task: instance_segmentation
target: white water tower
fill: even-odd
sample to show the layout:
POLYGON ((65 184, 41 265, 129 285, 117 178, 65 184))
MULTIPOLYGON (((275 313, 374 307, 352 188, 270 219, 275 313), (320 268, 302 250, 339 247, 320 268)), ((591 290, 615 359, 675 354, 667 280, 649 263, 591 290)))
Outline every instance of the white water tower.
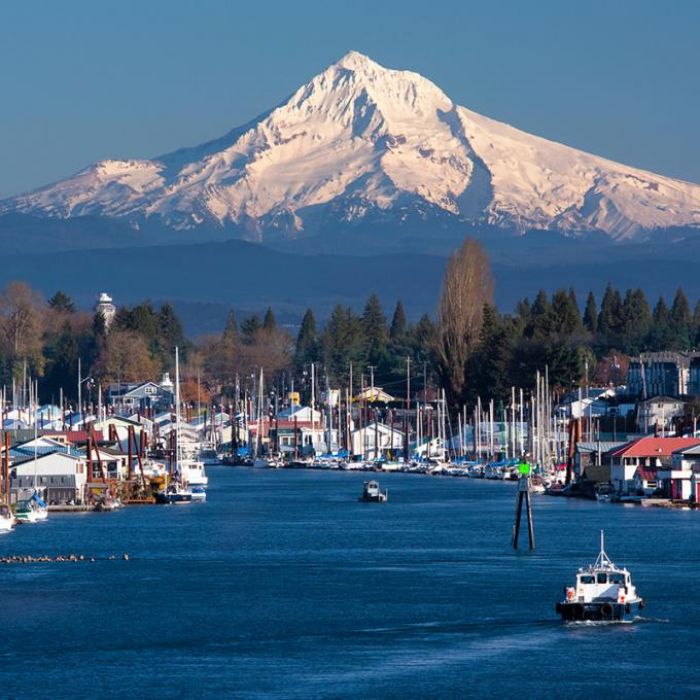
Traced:
POLYGON ((99 297, 95 307, 95 314, 101 314, 104 320, 105 328, 107 331, 112 322, 116 313, 116 308, 111 297, 107 293, 103 292, 99 297))

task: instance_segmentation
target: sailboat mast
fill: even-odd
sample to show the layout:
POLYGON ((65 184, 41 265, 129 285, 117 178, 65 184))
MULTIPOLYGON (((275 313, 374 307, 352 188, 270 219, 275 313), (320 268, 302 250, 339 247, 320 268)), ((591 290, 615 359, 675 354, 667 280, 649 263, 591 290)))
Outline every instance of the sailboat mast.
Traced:
MULTIPOLYGON (((34 402, 34 457, 33 455, 34 463, 33 490, 36 494, 37 482, 37 471, 38 431, 37 409, 36 402, 34 402)), ((31 395, 31 388, 30 393, 31 395)))
POLYGON ((176 467, 175 471, 177 472, 179 468, 181 450, 180 431, 181 412, 180 399, 180 384, 179 361, 179 348, 175 347, 175 392, 176 414, 175 436, 176 442, 176 467))
POLYGON ((262 414, 263 390, 263 369, 261 365, 260 369, 258 393, 257 408, 256 440, 256 456, 259 456, 261 446, 262 414))

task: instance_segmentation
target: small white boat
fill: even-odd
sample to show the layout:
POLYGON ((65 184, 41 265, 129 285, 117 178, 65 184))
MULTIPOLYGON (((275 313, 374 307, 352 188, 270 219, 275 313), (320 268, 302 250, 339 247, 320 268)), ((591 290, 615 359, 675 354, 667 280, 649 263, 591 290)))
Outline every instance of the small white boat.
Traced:
POLYGON ((187 486, 182 485, 182 484, 174 480, 166 489, 154 493, 154 496, 157 503, 166 504, 176 504, 191 503, 193 500, 192 490, 187 486))
POLYGON ((635 616, 644 606, 644 599, 637 595, 636 587, 632 584, 630 572, 624 568, 617 567, 607 555, 604 549, 604 532, 601 530, 601 550, 594 564, 578 570, 574 586, 565 588, 563 600, 557 603, 556 610, 565 622, 595 621, 600 622, 632 622, 635 616))
POLYGON ((2 506, 0 509, 0 532, 10 531, 15 525, 15 517, 7 506, 2 506))
POLYGON ((18 501, 15 511, 15 518, 17 522, 31 524, 47 520, 48 515, 48 509, 46 504, 36 491, 29 498, 18 501))
POLYGON ((388 500, 388 490, 381 491, 378 481, 372 480, 364 482, 364 486, 363 493, 359 500, 365 502, 376 502, 383 503, 388 500))

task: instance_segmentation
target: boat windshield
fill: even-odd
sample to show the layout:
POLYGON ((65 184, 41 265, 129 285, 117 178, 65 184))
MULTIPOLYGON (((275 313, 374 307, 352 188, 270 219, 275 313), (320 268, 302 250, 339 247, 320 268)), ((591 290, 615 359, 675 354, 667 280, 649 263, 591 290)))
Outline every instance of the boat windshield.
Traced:
POLYGON ((582 575, 580 578, 581 583, 584 584, 592 584, 596 581, 593 575, 582 575))
POLYGON ((625 581, 625 577, 623 573, 610 573, 610 583, 621 585, 624 585, 625 581))
POLYGON ((607 574, 602 572, 599 572, 596 577, 598 585, 599 584, 603 584, 607 583, 607 574))

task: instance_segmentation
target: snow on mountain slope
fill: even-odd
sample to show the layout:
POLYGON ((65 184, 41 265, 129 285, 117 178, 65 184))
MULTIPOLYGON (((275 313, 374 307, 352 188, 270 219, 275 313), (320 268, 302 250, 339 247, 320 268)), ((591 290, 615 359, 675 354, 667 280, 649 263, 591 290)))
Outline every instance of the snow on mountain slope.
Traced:
POLYGON ((200 147, 183 149, 151 161, 102 161, 59 183, 0 203, 0 213, 21 212, 58 218, 91 214, 140 220, 150 217, 175 228, 192 228, 202 223, 244 225, 261 233, 273 226, 293 235, 307 227, 307 212, 325 207, 342 220, 358 220, 377 210, 389 213, 427 204, 462 221, 522 229, 541 228, 573 232, 599 230, 619 239, 645 229, 700 225, 700 186, 621 165, 526 133, 457 106, 435 85, 416 73, 385 69, 361 54, 352 51, 295 92, 289 100, 250 123, 200 147))

